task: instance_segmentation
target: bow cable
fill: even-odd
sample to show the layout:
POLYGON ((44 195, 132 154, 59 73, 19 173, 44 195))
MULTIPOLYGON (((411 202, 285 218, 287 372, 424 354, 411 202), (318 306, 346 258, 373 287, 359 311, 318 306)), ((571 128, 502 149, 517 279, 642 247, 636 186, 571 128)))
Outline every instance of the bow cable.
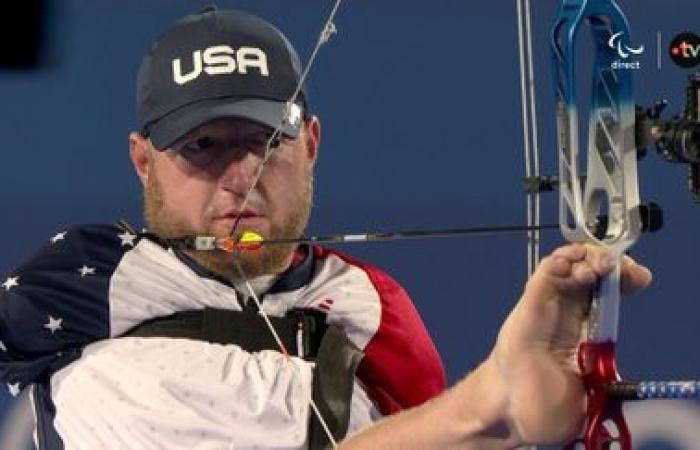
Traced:
MULTIPOLYGON (((524 163, 525 161, 526 180, 534 176, 538 178, 540 174, 539 161, 539 150, 535 96, 534 69, 532 50, 531 11, 529 0, 524 0, 516 0, 518 27, 518 38, 522 119, 524 163)), ((527 226, 532 228, 527 232, 527 275, 529 280, 539 262, 540 256, 540 190, 526 192, 527 226)), ((529 450, 538 450, 536 445, 524 447, 529 450)))
MULTIPOLYGON (((531 15, 530 0, 516 0, 518 25, 518 39, 520 70, 520 81, 523 139, 523 148, 525 165, 526 179, 539 178, 540 172, 537 118, 535 96, 534 68, 532 46, 531 15)), ((540 191, 527 192, 526 202, 527 214, 527 225, 535 228, 528 232, 527 257, 529 279, 540 260, 540 233, 538 227, 540 223, 540 191)))
POLYGON ((240 220, 251 195, 258 183, 264 168, 276 147, 273 143, 280 138, 282 128, 291 118, 291 112, 313 64, 322 46, 328 42, 333 35, 337 33, 337 28, 335 25, 334 20, 342 0, 337 0, 326 21, 313 50, 302 73, 295 89, 292 95, 287 101, 283 109, 282 121, 275 129, 268 139, 262 162, 258 167, 250 187, 245 196, 229 235, 233 236, 238 227, 240 220))
MULTIPOLYGON (((237 259, 233 258, 233 262, 234 266, 242 280, 244 280, 246 288, 250 294, 250 298, 254 301, 259 313, 264 320, 269 330, 273 336, 281 351, 285 358, 291 363, 291 358, 286 348, 271 322, 268 315, 264 311, 262 307, 262 303, 257 295, 243 269, 237 259)), ((337 448, 337 442, 329 428, 311 395, 309 402, 314 414, 318 419, 320 424, 334 449, 337 448)))
MULTIPOLYGON (((304 84, 306 78, 313 64, 320 49, 337 31, 334 20, 342 0, 336 1, 321 31, 318 39, 293 93, 284 106, 282 120, 268 139, 263 159, 257 169, 250 187, 247 192, 239 209, 229 235, 234 236, 251 195, 259 182, 262 172, 274 149, 273 143, 280 138, 282 127, 292 119, 303 121, 302 117, 292 117, 292 110, 304 84)), ((263 318, 269 330, 277 342, 283 355, 291 362, 291 358, 272 325, 246 275, 243 271, 235 257, 233 257, 234 266, 244 282, 249 295, 255 302, 259 313, 263 318)), ((337 449, 337 443, 314 401, 311 395, 308 402, 322 427, 332 447, 337 449)))

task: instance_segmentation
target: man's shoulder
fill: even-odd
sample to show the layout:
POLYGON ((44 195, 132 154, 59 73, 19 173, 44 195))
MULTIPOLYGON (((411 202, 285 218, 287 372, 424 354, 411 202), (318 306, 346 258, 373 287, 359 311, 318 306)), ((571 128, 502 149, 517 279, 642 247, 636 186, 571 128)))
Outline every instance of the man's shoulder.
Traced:
POLYGON ((102 246, 121 250, 128 249, 134 246, 138 238, 137 233, 117 224, 102 223, 100 224, 77 224, 58 231, 53 235, 47 238, 44 248, 54 248, 83 246, 86 247, 97 247, 102 246))
POLYGON ((13 268, 5 277, 4 289, 0 290, 7 310, 12 309, 7 305, 25 308, 29 305, 57 304, 60 298, 72 304, 68 299, 96 299, 105 297, 112 275, 127 251, 135 245, 138 236, 115 225, 107 224, 92 224, 67 227, 52 233, 44 239, 44 244, 29 257, 13 268))
POLYGON ((90 268, 97 266, 104 269, 115 264, 123 255, 127 251, 135 246, 137 235, 114 224, 83 224, 60 229, 45 238, 43 245, 17 267, 15 271, 19 272, 53 270, 70 267, 71 268, 77 264, 76 270, 85 267, 84 272, 90 273, 90 268))
POLYGON ((109 288, 113 274, 124 254, 131 246, 122 239, 136 240, 130 238, 116 225, 97 224, 93 225, 78 225, 59 230, 46 237, 45 242, 33 255, 8 274, 0 293, 0 379, 23 387, 64 366, 79 356, 82 345, 109 336, 109 288))
POLYGON ((391 298, 398 298, 401 300, 408 300, 408 296, 398 281, 397 281, 386 271, 378 266, 338 250, 326 247, 318 246, 313 246, 314 256, 321 262, 329 258, 334 258, 347 265, 352 266, 365 273, 377 291, 381 294, 391 294, 391 298))
MULTIPOLYGON (((373 265, 339 251, 322 247, 314 247, 315 255, 320 262, 327 261, 332 264, 350 266, 359 270, 350 271, 338 266, 336 272, 345 276, 355 276, 348 273, 362 271, 377 294, 377 321, 371 334, 362 346, 365 356, 359 366, 358 375, 383 414, 390 414, 405 408, 417 405, 436 395, 444 390, 446 385, 444 369, 440 357, 420 316, 409 296, 399 283, 383 270, 373 265)), ((349 308, 354 311, 359 309, 366 317, 369 304, 365 303, 359 308, 349 308)), ((350 291, 359 292, 355 285, 350 291)), ((360 300, 355 297, 354 304, 360 300)))

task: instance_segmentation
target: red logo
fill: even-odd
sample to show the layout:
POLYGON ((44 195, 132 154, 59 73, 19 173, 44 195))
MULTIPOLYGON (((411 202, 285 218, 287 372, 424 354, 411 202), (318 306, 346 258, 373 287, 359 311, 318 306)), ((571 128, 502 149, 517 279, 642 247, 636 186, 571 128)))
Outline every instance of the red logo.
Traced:
POLYGON ((329 298, 327 298, 319 302, 316 306, 316 308, 323 311, 328 312, 330 311, 333 304, 333 300, 329 298))
POLYGON ((670 56, 673 62, 677 65, 684 68, 690 68, 696 66, 700 61, 700 36, 690 32, 684 32, 674 37, 670 44, 669 51, 670 56))

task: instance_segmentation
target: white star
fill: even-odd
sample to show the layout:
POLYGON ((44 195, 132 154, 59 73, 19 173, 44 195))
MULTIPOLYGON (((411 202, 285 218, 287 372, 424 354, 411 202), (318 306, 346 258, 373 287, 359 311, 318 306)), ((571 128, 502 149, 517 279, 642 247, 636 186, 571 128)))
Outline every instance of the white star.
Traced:
POLYGON ((76 270, 80 273, 81 277, 84 277, 88 275, 94 275, 96 270, 96 268, 84 265, 80 268, 76 270))
POLYGON ((51 243, 54 244, 58 242, 59 241, 64 240, 67 233, 66 231, 58 233, 50 239, 51 243))
POLYGON ((5 342, 0 341, 0 350, 4 352, 7 352, 7 348, 5 344, 3 343, 5 342))
POLYGON ((121 241, 121 245, 123 246, 130 245, 132 248, 134 245, 134 240, 137 236, 126 231, 123 233, 118 235, 121 241))
POLYGON ((16 397, 20 392, 19 382, 15 382, 17 383, 7 383, 8 390, 10 394, 14 397, 16 397))
POLYGON ((57 331, 62 329, 62 323, 63 319, 61 318, 55 318, 49 315, 48 318, 49 320, 43 327, 49 330, 53 334, 57 331))
POLYGON ((8 277, 6 281, 2 284, 2 287, 8 292, 11 288, 19 285, 18 280, 19 280, 19 276, 15 276, 17 277, 8 277))

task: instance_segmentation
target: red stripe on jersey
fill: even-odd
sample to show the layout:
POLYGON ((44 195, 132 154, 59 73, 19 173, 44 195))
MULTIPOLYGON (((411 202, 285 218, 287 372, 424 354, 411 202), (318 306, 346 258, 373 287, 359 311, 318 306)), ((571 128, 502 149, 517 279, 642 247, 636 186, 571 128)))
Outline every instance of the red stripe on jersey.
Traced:
POLYGON ((330 249, 314 247, 317 256, 322 258, 332 253, 347 263, 364 271, 370 279, 379 295, 381 304, 381 315, 379 328, 363 350, 365 355, 358 369, 358 376, 382 413, 386 415, 420 404, 444 391, 446 384, 445 372, 438 352, 410 298, 403 288, 387 274, 377 268, 330 249))

